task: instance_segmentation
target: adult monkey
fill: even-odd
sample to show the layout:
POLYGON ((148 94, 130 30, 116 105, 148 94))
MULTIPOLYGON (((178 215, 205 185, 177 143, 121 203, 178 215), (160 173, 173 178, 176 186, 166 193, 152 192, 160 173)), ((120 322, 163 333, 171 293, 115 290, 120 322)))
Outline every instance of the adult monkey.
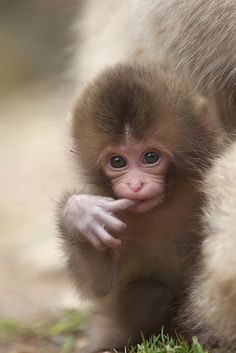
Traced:
POLYGON ((236 269, 235 252, 236 240, 235 233, 236 223, 235 219, 236 203, 236 170, 235 166, 236 154, 236 144, 234 141, 220 157, 214 161, 214 166, 208 172, 203 181, 203 188, 206 198, 203 217, 204 231, 205 238, 202 245, 200 263, 190 290, 189 300, 184 304, 184 310, 183 321, 187 318, 186 327, 191 327, 195 330, 197 329, 203 342, 218 342, 222 347, 231 348, 235 348, 236 344, 236 310, 235 306, 236 294, 236 269))
POLYGON ((81 14, 80 29, 80 35, 83 41, 76 56, 76 64, 81 79, 85 80, 91 77, 107 64, 112 64, 127 59, 154 63, 159 62, 163 64, 170 70, 186 76, 203 94, 207 94, 220 112, 224 125, 230 129, 235 126, 236 100, 235 94, 236 78, 236 3, 232 0, 180 0, 131 0, 111 1, 103 0, 97 9, 95 0, 90 0, 84 4, 84 9, 81 14))

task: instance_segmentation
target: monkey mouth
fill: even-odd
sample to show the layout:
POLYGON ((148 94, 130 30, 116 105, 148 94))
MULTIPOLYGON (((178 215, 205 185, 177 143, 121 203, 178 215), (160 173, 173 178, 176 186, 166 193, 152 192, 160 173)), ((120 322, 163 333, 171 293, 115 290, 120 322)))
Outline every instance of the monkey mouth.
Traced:
POLYGON ((160 202, 159 198, 155 198, 150 198, 146 199, 136 200, 137 202, 137 204, 131 207, 129 210, 136 213, 142 213, 146 212, 150 210, 159 204, 160 202))

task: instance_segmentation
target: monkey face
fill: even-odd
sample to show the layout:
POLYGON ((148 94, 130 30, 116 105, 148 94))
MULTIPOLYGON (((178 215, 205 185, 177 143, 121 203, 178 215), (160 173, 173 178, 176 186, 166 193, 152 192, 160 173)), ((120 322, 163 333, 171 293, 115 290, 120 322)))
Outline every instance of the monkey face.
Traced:
POLYGON ((125 144, 117 146, 109 147, 101 154, 99 161, 99 165, 103 172, 109 179, 115 194, 118 198, 124 198, 133 200, 137 200, 137 204, 131 208, 132 211, 138 213, 145 212, 151 209, 161 202, 165 192, 166 176, 171 163, 171 157, 164 151, 154 143, 138 142, 130 138, 125 144))

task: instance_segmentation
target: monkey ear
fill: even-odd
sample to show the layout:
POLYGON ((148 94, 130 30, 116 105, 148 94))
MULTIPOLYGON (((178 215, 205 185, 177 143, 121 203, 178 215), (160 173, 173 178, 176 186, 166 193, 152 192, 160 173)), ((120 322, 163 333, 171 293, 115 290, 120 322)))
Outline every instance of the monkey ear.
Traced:
POLYGON ((204 98, 203 97, 199 97, 198 99, 197 106, 198 115, 200 119, 200 121, 204 129, 209 136, 215 136, 218 132, 220 128, 220 120, 218 115, 214 106, 204 98))

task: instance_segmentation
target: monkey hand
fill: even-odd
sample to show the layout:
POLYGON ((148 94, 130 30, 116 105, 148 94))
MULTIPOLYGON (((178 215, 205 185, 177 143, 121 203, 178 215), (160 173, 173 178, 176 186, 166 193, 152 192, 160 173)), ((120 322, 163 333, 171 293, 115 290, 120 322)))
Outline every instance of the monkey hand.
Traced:
POLYGON ((66 226, 76 234, 81 234, 99 251, 103 251, 109 248, 115 248, 121 245, 121 240, 112 236, 107 230, 108 229, 115 232, 119 232, 125 230, 126 224, 113 215, 113 212, 124 210, 135 205, 135 200, 122 199, 116 200, 109 197, 96 196, 87 194, 83 194, 81 195, 72 195, 68 200, 63 211, 63 216, 66 226))

